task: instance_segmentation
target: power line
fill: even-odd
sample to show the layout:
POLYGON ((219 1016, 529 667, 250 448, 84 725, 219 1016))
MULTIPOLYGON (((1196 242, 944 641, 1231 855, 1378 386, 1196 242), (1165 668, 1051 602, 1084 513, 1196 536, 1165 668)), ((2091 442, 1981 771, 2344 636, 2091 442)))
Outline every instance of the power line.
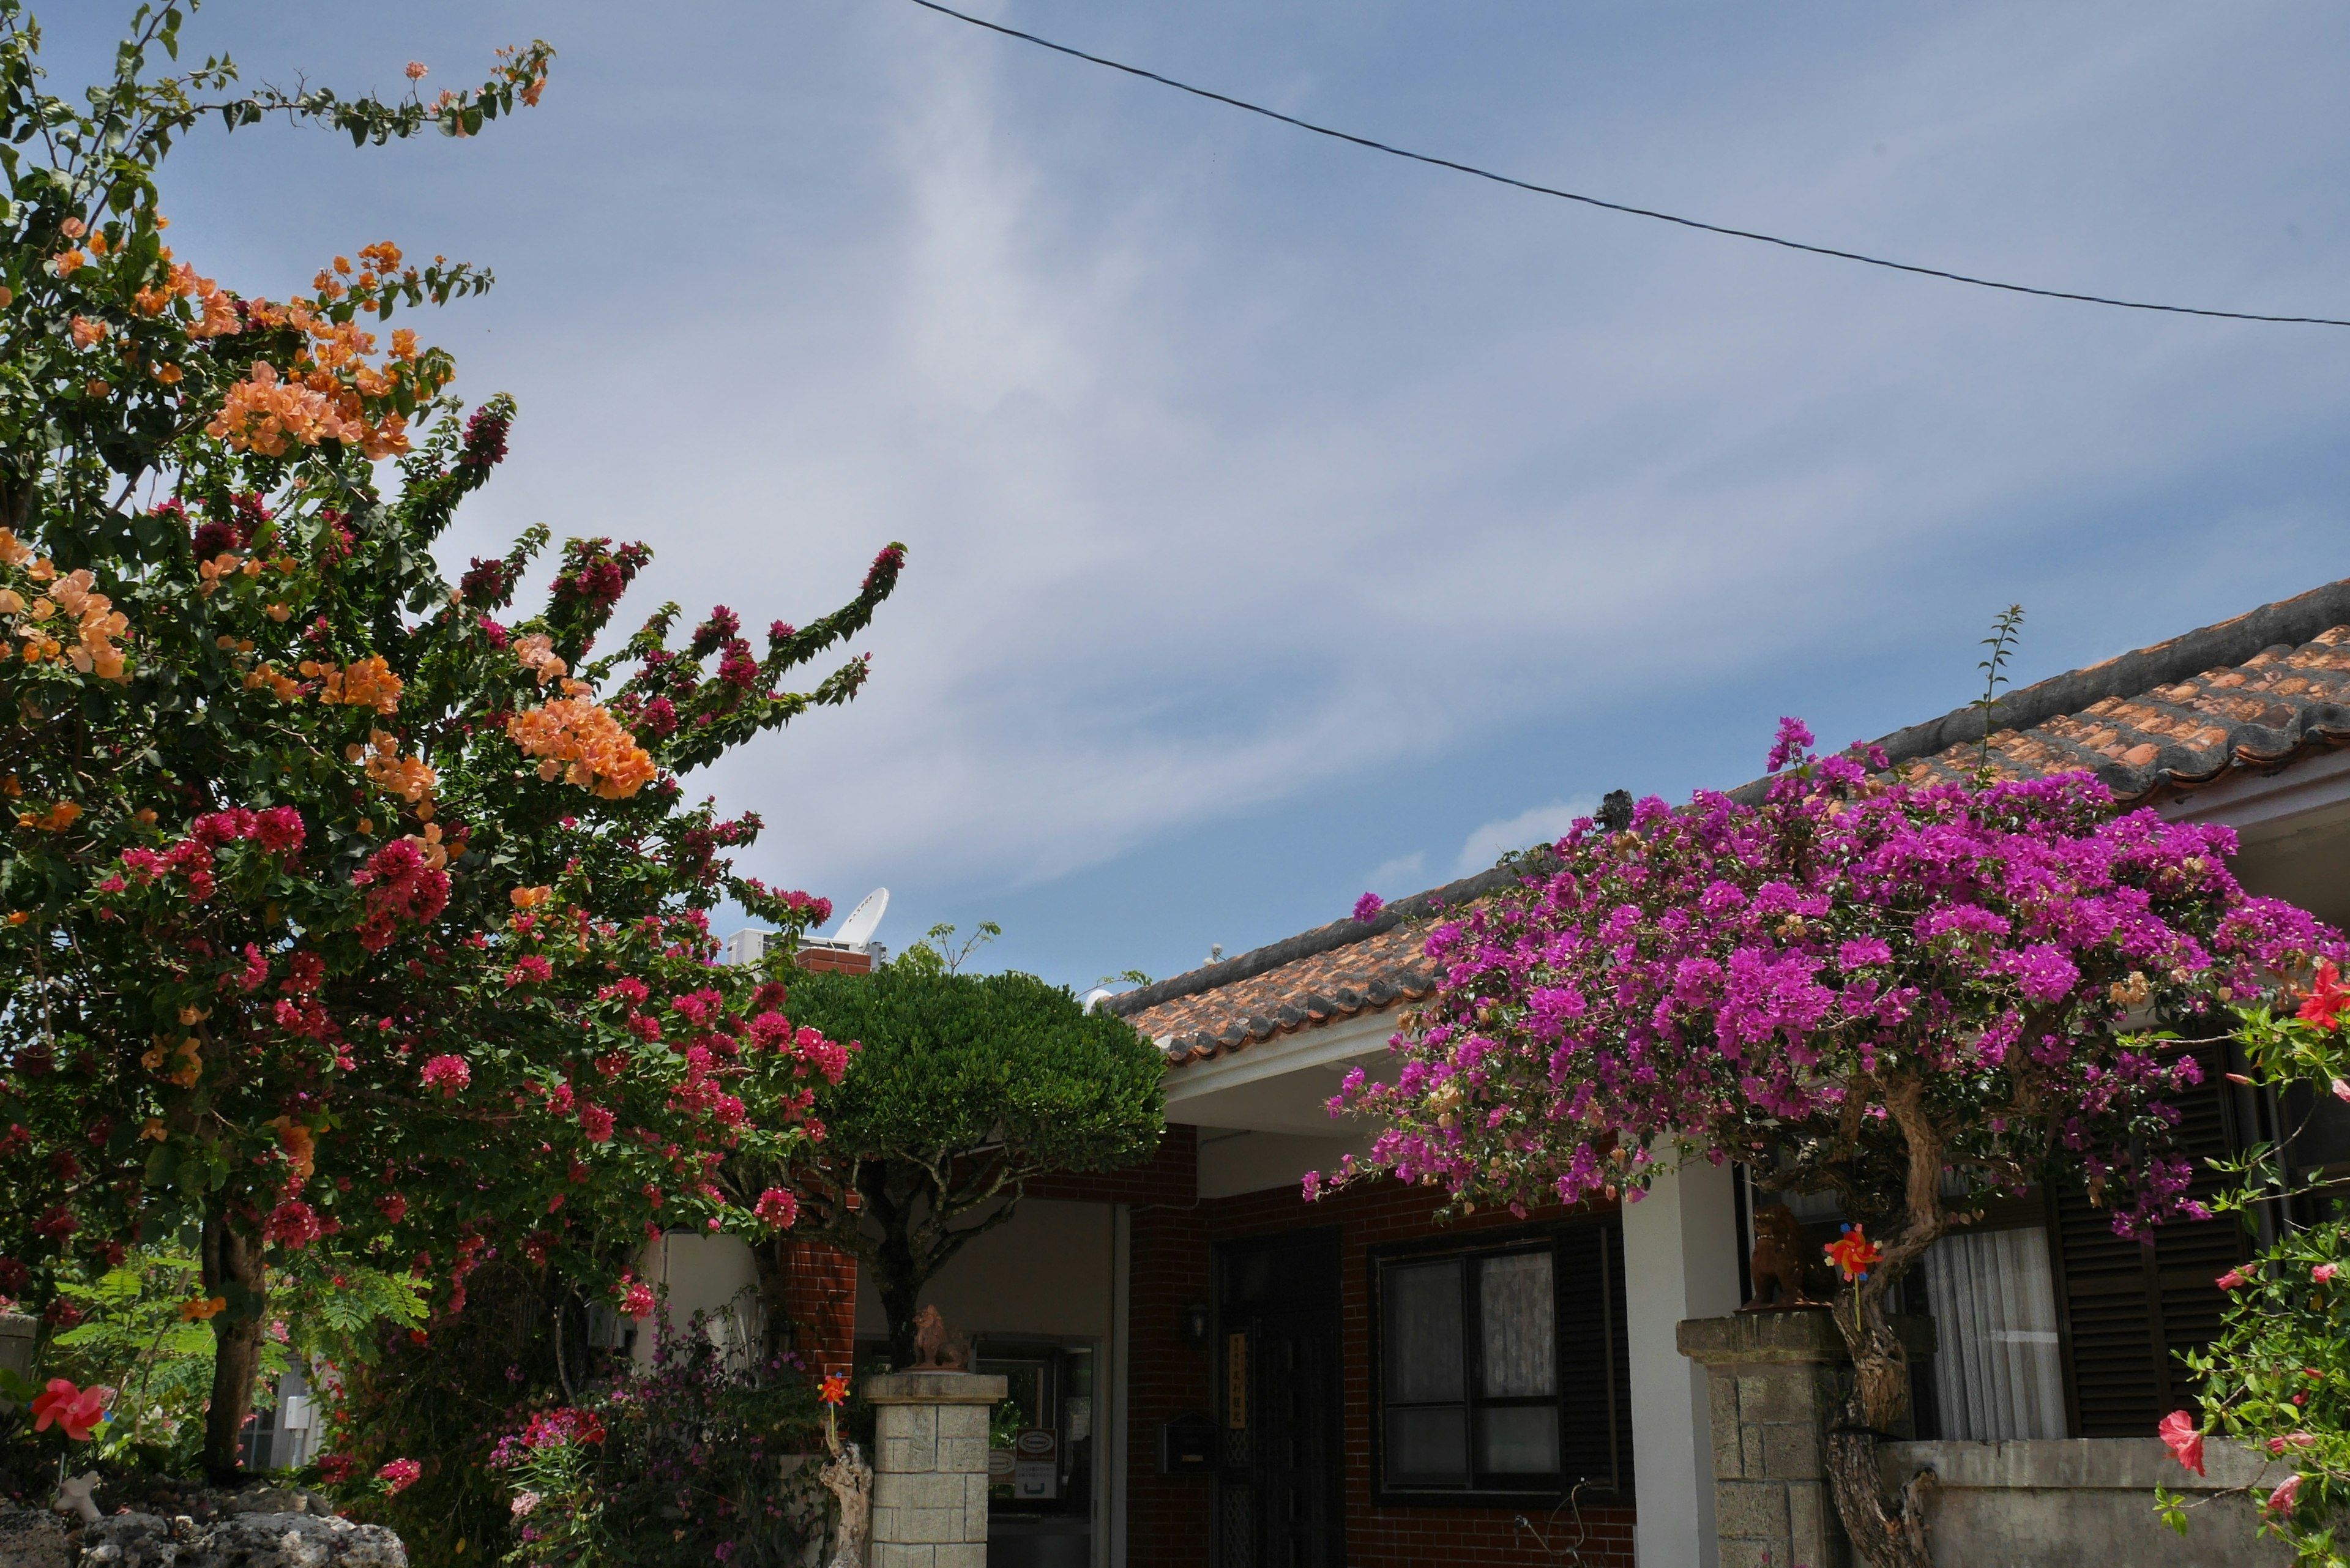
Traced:
POLYGON ((2261 323, 2350 327, 2350 319, 2259 314, 2132 300, 2002 281, 1732 227, 1547 186, 1473 165, 1399 147, 1314 122, 959 11, 934 0, 910 0, 917 5, 981 28, 1326 137, 1391 156, 1461 173, 1505 186, 1611 212, 1804 253, 1988 289, 2125 309, 2261 323))

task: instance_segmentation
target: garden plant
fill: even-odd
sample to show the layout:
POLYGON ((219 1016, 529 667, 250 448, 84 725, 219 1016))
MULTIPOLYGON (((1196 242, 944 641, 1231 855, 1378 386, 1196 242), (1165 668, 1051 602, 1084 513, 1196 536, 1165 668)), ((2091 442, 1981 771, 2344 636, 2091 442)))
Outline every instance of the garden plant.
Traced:
MULTIPOLYGON (((503 52, 480 88, 390 102, 318 90, 241 92, 226 59, 177 65, 187 5, 141 6, 108 79, 77 100, 47 90, 30 17, 0 0, 0 1294, 41 1316, 54 1342, 89 1312, 85 1285, 133 1258, 194 1260, 185 1321, 207 1325, 214 1345, 201 1463, 231 1474, 280 1278, 364 1267, 409 1277, 435 1324, 463 1312, 469 1278, 489 1262, 560 1276, 635 1317, 652 1307, 629 1264, 648 1233, 682 1226, 763 1237, 791 1219, 783 1189, 730 1195, 714 1178, 730 1155, 789 1165, 816 1086, 840 1076, 847 1052, 781 1012, 791 936, 825 918, 823 902, 734 875, 729 858, 761 826, 688 800, 677 776, 862 685, 867 661, 851 656, 804 692, 783 682, 864 628, 898 578, 903 550, 885 547, 847 604, 800 628, 776 621, 756 644, 719 607, 672 643, 673 604, 598 649, 646 548, 573 538, 532 608, 512 607, 548 531, 534 527, 508 555, 446 571, 432 548, 505 454, 515 408, 504 397, 461 404, 451 359, 394 317, 488 287, 488 273, 377 242, 322 261, 308 293, 274 300, 220 285, 171 246, 156 172, 173 143, 213 118, 234 129, 276 114, 376 142, 432 130, 462 140, 540 99, 554 52, 542 43, 503 52), (764 969, 717 969, 704 914, 725 899, 786 934, 764 969)), ((77 1384, 72 1409, 106 1404, 77 1384)))
MULTIPOLYGON (((794 1015, 830 1037, 860 1042, 855 1071, 819 1090, 815 1110, 827 1128, 824 1141, 797 1147, 786 1165, 806 1229, 859 1259, 860 1272, 873 1281, 888 1320, 895 1366, 910 1366, 921 1289, 963 1246, 1014 1217, 1029 1179, 1050 1172, 1110 1170, 1147 1160, 1164 1129, 1163 1063, 1157 1049, 1121 1017, 1084 1011, 1067 990, 1019 972, 977 975, 904 959, 874 974, 813 973, 793 982, 794 1015)), ((743 1191, 785 1173, 741 1159, 743 1191)))
POLYGON ((1907 1410, 1909 1366, 1888 1314, 1888 1293, 1939 1236, 1970 1220, 1983 1197, 2048 1181, 2082 1182, 2124 1235, 2195 1210, 2165 1093, 2199 1081, 2196 1053, 2232 1034, 2236 1010, 2343 953, 2341 938, 2294 907, 2244 895, 2227 869, 2230 831, 2116 810, 2107 790, 2088 774, 2023 782, 1935 783, 1890 777, 1880 755, 1814 755, 1807 731, 1783 722, 1761 805, 1704 792, 1680 809, 1647 798, 1619 832, 1580 821, 1517 886, 1434 924, 1426 942, 1439 984, 1394 1041, 1400 1066, 1390 1085, 1352 1075, 1336 1106, 1385 1119, 1369 1158, 1334 1173, 1340 1181, 1383 1172, 1442 1191, 1455 1209, 1638 1199, 1656 1178, 1689 1159, 1744 1161, 1762 1189, 1835 1195, 1850 1229, 1830 1251, 1843 1278, 1833 1314, 1856 1365, 1855 1390, 1826 1439, 1835 1504, 1856 1548, 1877 1568, 1926 1568, 1914 1499, 1895 1497, 1878 1478, 1876 1446, 1907 1410))

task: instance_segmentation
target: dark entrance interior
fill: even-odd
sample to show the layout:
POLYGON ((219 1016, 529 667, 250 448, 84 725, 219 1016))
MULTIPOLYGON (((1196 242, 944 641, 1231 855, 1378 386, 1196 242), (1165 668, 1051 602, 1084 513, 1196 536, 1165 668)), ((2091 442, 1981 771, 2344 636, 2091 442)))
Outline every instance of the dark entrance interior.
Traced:
POLYGON ((1336 1230, 1316 1230, 1218 1246, 1218 1425, 1222 1444, 1217 1498, 1218 1568, 1344 1568, 1339 1240, 1336 1230))

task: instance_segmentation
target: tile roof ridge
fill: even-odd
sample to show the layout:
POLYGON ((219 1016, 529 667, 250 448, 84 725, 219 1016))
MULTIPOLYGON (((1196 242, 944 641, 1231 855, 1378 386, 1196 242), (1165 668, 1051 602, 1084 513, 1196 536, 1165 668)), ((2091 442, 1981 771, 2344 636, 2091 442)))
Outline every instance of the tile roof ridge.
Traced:
POLYGON ((1496 867, 1386 905, 1376 919, 1365 923, 1350 916, 1222 961, 1107 998, 1099 1006, 1122 1016, 1130 1016, 1168 1002, 1207 992, 1258 976, 1295 961, 1361 942, 1403 924, 1478 898, 1521 880, 1539 864, 1523 860, 1496 867))
MULTIPOLYGON (((2001 697, 1996 712, 2001 730, 2028 731, 2058 717, 2077 713, 2108 699, 2138 697, 2215 670, 2242 665, 2265 651, 2281 646, 2295 650, 2350 623, 2350 578, 2345 578, 2158 643, 2039 681, 2001 697)), ((1893 764, 1939 754, 1955 745, 1973 744, 1981 739, 1982 716, 1970 705, 1886 735, 1877 742, 1893 764)), ((1727 794, 1743 804, 1757 804, 1768 791, 1768 778, 1752 780, 1727 794)))

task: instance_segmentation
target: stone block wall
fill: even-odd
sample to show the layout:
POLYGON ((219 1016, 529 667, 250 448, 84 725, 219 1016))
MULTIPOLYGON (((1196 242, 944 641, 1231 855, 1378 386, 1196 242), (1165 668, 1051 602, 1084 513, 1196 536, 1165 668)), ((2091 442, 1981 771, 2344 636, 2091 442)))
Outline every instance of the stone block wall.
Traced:
MULTIPOLYGON (((1851 1368, 1840 1334, 1825 1312, 1763 1312, 1681 1323, 1677 1332, 1679 1349, 1707 1369, 1721 1568, 1849 1568, 1855 1560, 1837 1517, 1825 1470, 1825 1435, 1851 1388, 1851 1368)), ((1923 1320, 1897 1320, 1913 1355, 1932 1350, 1932 1326, 1923 1320)))
POLYGON ((1005 1378, 958 1373, 910 1372, 869 1378, 865 1392, 876 1407, 877 1428, 869 1568, 985 1568, 988 1533, 988 1425, 991 1407, 1007 1393, 1005 1378))

